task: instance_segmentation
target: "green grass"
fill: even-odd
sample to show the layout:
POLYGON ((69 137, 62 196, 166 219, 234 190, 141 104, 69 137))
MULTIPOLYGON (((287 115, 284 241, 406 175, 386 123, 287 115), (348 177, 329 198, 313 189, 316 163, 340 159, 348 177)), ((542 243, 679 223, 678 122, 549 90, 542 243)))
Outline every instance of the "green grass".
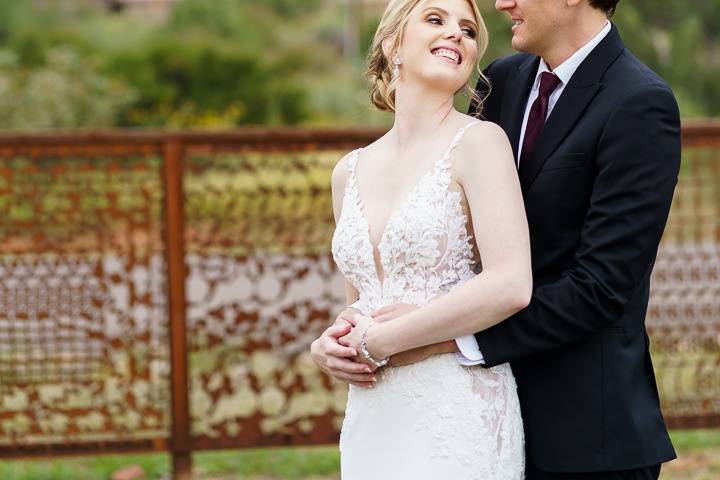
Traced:
POLYGON ((720 448, 720 429, 700 429, 696 430, 679 430, 671 431, 670 435, 674 445, 679 450, 693 450, 713 448, 720 448))
MULTIPOLYGON (((339 455, 337 446, 277 448, 201 452, 194 454, 194 471, 198 479, 230 478, 235 479, 264 477, 287 479, 307 479, 319 475, 332 478, 339 472, 339 455)), ((149 479, 161 479, 170 473, 170 460, 167 454, 136 454, 132 455, 115 455, 10 461, 0 462, 0 480, 102 480, 109 479, 113 472, 125 466, 136 464, 144 469, 149 479)))
POLYGON ((7 480, 102 480, 109 479, 113 472, 127 465, 136 464, 140 465, 147 474, 149 479, 160 479, 171 470, 169 456, 165 454, 143 454, 141 455, 111 455, 103 456, 42 459, 0 462, 0 479, 7 480))
MULTIPOLYGON (((339 453, 336 445, 316 447, 274 448, 203 452, 194 454, 194 471, 196 480, 303 479, 334 480, 339 477, 339 453)), ((148 479, 160 479, 169 474, 170 470, 169 456, 165 454, 144 454, 140 455, 115 455, 59 459, 11 461, 0 462, 0 480, 107 480, 115 470, 127 465, 138 464, 148 473, 148 479)), ((708 430, 677 430, 670 433, 680 459, 664 466, 661 480, 707 480, 720 478, 720 429, 708 430)))
POLYGON ((268 476, 291 479, 305 479, 312 475, 336 475, 339 471, 339 454, 337 446, 307 447, 291 449, 285 448, 230 451, 205 452, 194 455, 195 470, 198 474, 212 476, 232 474, 246 476, 268 476))

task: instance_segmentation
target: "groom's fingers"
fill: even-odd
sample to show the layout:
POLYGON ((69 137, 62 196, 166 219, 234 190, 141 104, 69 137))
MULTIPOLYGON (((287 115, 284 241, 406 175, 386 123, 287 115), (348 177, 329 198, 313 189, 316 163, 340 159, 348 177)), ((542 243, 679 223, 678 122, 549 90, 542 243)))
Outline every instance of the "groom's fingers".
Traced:
POLYGON ((379 323, 380 323, 394 319, 399 317, 403 315, 403 312, 398 309, 399 310, 394 310, 381 314, 376 317, 373 318, 373 320, 379 323))
POLYGON ((384 306, 378 309, 371 312, 371 316, 375 317, 383 314, 388 313, 396 309, 398 309, 397 308, 399 304, 395 303, 396 304, 392 304, 384 306))

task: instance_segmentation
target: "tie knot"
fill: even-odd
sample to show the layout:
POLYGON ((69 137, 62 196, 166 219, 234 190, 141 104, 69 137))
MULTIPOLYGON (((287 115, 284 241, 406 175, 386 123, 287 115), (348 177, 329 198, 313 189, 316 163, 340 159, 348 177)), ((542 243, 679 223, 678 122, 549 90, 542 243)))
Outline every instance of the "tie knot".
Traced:
POLYGON ((541 79, 540 83, 539 92, 540 96, 547 97, 554 91, 561 82, 561 80, 554 73, 545 71, 541 73, 541 79))

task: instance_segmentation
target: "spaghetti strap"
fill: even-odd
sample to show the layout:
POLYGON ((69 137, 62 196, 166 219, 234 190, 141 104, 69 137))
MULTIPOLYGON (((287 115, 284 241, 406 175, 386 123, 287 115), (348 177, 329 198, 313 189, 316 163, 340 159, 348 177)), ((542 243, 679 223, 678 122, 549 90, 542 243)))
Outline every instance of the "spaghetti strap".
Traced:
POLYGON ((448 148, 443 156, 438 159, 437 168, 440 170, 445 170, 449 168, 449 164, 448 161, 452 152, 459 144, 464 133, 471 127, 482 122, 479 120, 473 120, 473 121, 460 128, 452 140, 448 148))
POLYGON ((353 177, 355 176, 355 169, 358 161, 360 150, 361 152, 362 148, 357 148, 351 152, 350 156, 348 160, 348 171, 350 176, 353 177))

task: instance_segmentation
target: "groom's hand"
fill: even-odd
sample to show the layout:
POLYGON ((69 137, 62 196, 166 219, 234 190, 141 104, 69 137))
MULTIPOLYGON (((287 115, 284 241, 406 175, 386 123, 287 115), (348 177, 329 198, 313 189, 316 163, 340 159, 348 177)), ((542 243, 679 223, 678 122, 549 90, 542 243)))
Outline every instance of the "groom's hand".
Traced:
POLYGON ((396 367, 397 366, 410 365, 426 359, 432 355, 457 351, 457 348, 454 340, 450 340, 448 341, 416 348, 395 354, 391 356, 388 365, 396 367))
MULTIPOLYGON (((388 363, 389 366, 400 366, 413 364, 422 361, 435 354, 448 353, 458 351, 455 340, 448 341, 429 345, 412 349, 392 355, 388 363)), ((405 303, 394 303, 381 308, 372 312, 371 315, 376 322, 384 322, 389 321, 420 308, 419 306, 405 303)))
POLYGON ((419 308, 417 305, 404 303, 394 303, 373 311, 370 313, 373 320, 380 323, 392 320, 419 308))

